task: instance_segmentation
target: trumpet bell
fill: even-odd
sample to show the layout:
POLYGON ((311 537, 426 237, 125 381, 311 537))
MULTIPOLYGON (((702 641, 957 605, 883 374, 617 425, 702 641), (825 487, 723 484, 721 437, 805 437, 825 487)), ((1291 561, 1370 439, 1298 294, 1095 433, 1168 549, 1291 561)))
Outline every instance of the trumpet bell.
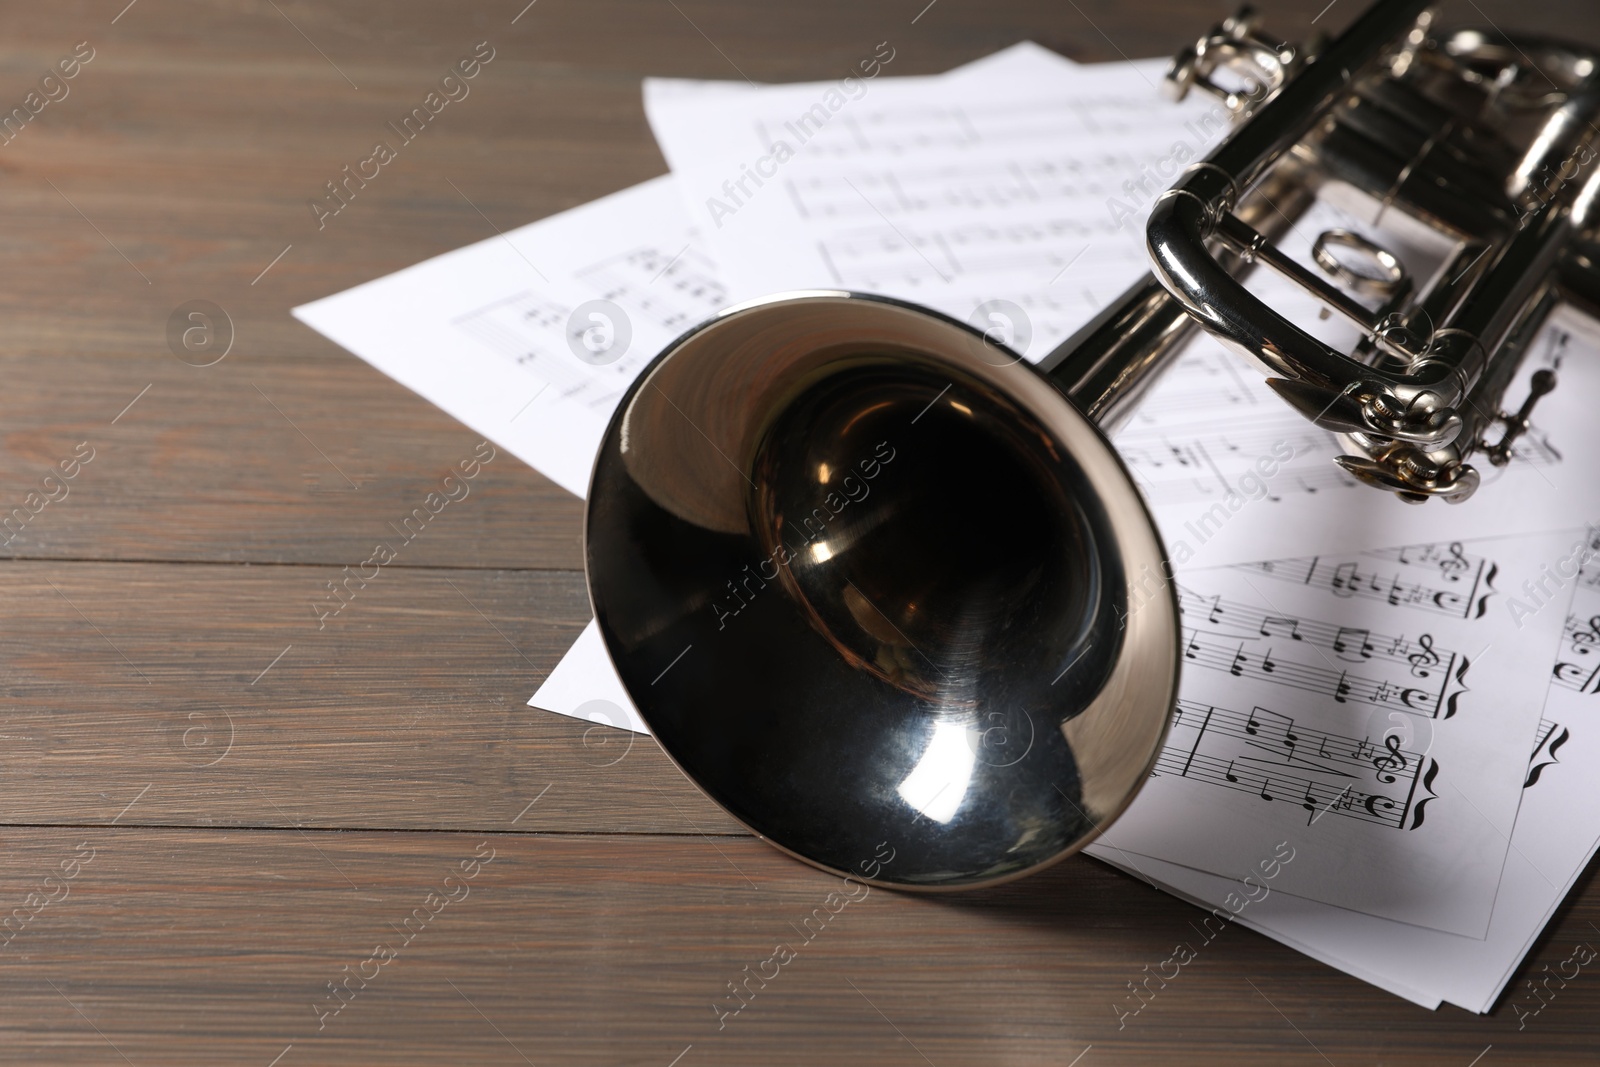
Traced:
POLYGON ((717 803, 767 841, 820 868, 900 888, 959 889, 1023 876, 1082 847, 1125 808, 1155 765, 1176 695, 1180 643, 1176 607, 1158 535, 1126 470, 1103 435, 1048 378, 995 341, 952 319, 899 302, 835 291, 784 295, 732 310, 678 339, 640 375, 615 412, 595 463, 586 518, 587 578, 598 627, 628 693, 669 757, 717 803))

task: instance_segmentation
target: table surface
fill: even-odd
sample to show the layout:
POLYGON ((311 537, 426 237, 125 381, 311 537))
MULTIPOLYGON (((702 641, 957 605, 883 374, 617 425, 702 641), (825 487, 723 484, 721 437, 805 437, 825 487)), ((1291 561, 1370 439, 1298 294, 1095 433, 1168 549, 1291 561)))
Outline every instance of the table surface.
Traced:
MULTIPOLYGON (((846 907, 736 1016, 719 1023, 713 1004, 828 898, 838 882, 767 849, 698 794, 653 745, 524 707, 586 620, 578 501, 506 454, 326 626, 311 605, 479 443, 475 434, 289 317, 289 308, 662 173, 643 114, 638 83, 645 74, 780 82, 832 77, 884 39, 896 46, 896 74, 935 73, 1028 37, 1085 61, 1171 53, 1226 11, 1178 0, 924 1, 550 0, 453 3, 281 0, 0 2, 0 110, 19 106, 48 66, 86 40, 95 57, 0 154, 6 221, 0 241, 0 512, 54 496, 1 547, 0 904, 25 917, 0 953, 0 1064, 806 1064, 853 1059, 893 1064, 1394 1064, 1594 1063, 1600 1043, 1600 977, 1578 978, 1522 1030, 1508 1002, 1486 1017, 1417 1008, 1236 926, 1121 1028, 1113 1006, 1192 929, 1193 908, 1082 857, 998 890, 934 899, 876 891, 846 907), (497 54, 470 93, 321 231, 306 205, 477 42, 488 40, 497 54), (174 308, 200 298, 225 308, 236 338, 225 360, 201 369, 173 358, 166 333, 174 308), (64 495, 45 474, 73 454, 90 455, 64 495)), ((1593 0, 1467 0, 1455 17, 1600 39, 1593 0)), ((1519 972, 1519 981, 1599 936, 1600 895, 1590 872, 1519 972)), ((1276 32, 1303 37, 1322 4, 1264 4, 1276 32)), ((1342 0, 1317 23, 1338 28, 1358 7, 1342 0)))

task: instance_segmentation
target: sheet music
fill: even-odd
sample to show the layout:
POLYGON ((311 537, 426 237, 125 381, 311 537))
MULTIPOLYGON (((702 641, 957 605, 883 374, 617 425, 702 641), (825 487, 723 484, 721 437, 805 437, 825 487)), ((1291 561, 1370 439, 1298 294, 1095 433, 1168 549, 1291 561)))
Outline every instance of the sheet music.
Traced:
MULTIPOLYGON (((1600 730, 1594 727, 1600 696, 1591 689, 1555 684, 1565 665, 1586 664, 1597 655, 1588 622, 1600 615, 1600 564, 1589 564, 1572 592, 1571 617, 1554 660, 1552 683, 1523 778, 1522 797, 1486 939, 1478 940, 1384 920, 1280 893, 1252 903, 1239 921, 1317 958, 1432 1007, 1442 999, 1473 1012, 1491 1009, 1541 930, 1593 856, 1600 838, 1600 730)), ((1209 906, 1217 906, 1238 883, 1149 857, 1122 855, 1103 844, 1089 847, 1090 854, 1209 906)), ((1540 1000, 1522 995, 1526 980, 1511 988, 1507 1001, 1518 1018, 1537 1011, 1540 1000)))
POLYGON ((1262 800, 1298 803, 1305 809, 1307 823, 1325 813, 1399 829, 1418 823, 1422 804, 1415 804, 1418 778, 1425 761, 1424 754, 1403 749, 1397 737, 1387 738, 1391 745, 1380 749, 1369 736, 1356 737, 1303 729, 1291 717, 1257 706, 1241 711, 1179 699, 1168 742, 1154 769, 1158 776, 1177 775, 1193 781, 1260 796, 1262 800))
POLYGON ((690 226, 669 177, 661 177, 535 223, 496 236, 294 310, 296 316, 578 495, 585 494, 592 460, 613 408, 640 369, 673 337, 724 307, 727 298, 716 269, 690 226))
POLYGON ((1490 557, 1457 541, 1364 552, 1353 557, 1347 555, 1317 556, 1234 565, 1232 571, 1272 581, 1325 590, 1336 598, 1378 601, 1397 608, 1467 619, 1484 616, 1495 593, 1500 565, 1490 557))
POLYGON ((761 91, 708 99, 646 81, 646 110, 695 220, 729 270, 735 300, 797 288, 844 288, 883 293, 923 303, 965 321, 993 298, 1022 307, 1029 323, 1025 354, 1036 360, 1147 270, 1142 221, 1155 197, 1187 161, 1198 157, 1228 125, 1220 106, 1195 99, 1177 106, 1158 98, 1163 60, 1079 68, 1032 52, 1010 59, 1027 77, 869 80, 858 97, 827 102, 828 84, 772 87, 761 91), (806 124, 806 115, 827 115, 826 122, 806 124))
POLYGON ((1573 536, 1542 535, 1489 542, 1456 542, 1184 572, 1178 576, 1184 647, 1182 699, 1154 777, 1105 839, 1112 848, 1222 874, 1249 868, 1251 858, 1287 836, 1300 855, 1273 884, 1276 889, 1384 917, 1476 937, 1487 927, 1506 843, 1515 816, 1529 739, 1537 724, 1548 680, 1524 666, 1548 657, 1566 617, 1557 606, 1523 616, 1511 611, 1508 597, 1568 553, 1573 536))
MULTIPOLYGON (((1586 567, 1578 579, 1570 613, 1564 625, 1561 650, 1552 673, 1552 686, 1559 690, 1590 697, 1600 695, 1600 565, 1586 567)), ((1594 701, 1578 701, 1574 706, 1588 707, 1594 701)))

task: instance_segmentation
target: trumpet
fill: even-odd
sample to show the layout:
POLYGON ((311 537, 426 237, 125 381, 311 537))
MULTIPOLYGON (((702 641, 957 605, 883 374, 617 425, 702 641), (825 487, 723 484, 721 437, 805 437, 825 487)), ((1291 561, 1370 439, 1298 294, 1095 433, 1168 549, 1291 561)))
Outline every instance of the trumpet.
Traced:
POLYGON ((806 862, 843 875, 892 846, 868 882, 904 889, 958 890, 1023 877, 1082 848, 1121 813, 1153 770, 1178 692, 1181 629, 1171 582, 1154 598, 1136 582, 1171 570, 1146 504, 1108 439, 1201 328, 1259 368, 1278 397, 1343 444, 1338 462, 1355 478, 1414 503, 1465 503, 1480 483, 1473 459, 1504 465, 1555 375, 1540 370, 1517 409, 1501 406, 1532 338, 1560 302, 1599 312, 1600 72, 1594 52, 1558 41, 1443 28, 1426 0, 1378 0, 1336 39, 1297 46, 1270 39, 1248 9, 1218 25, 1172 63, 1170 93, 1210 92, 1235 116, 1229 134, 1155 202, 1146 229, 1152 272, 1035 366, 968 325, 901 301, 834 290, 783 294, 731 309, 681 336, 639 376, 615 412, 594 465, 585 524, 587 581, 601 636, 628 692, 671 760, 717 804, 766 841, 806 862), (1414 279, 1382 240, 1330 228, 1314 240, 1312 267, 1282 252, 1275 239, 1318 199, 1349 205, 1379 223, 1427 227, 1455 249, 1431 279, 1414 279), (1297 285, 1360 333, 1349 352, 1330 347, 1253 295, 1242 278, 1261 266, 1297 285))

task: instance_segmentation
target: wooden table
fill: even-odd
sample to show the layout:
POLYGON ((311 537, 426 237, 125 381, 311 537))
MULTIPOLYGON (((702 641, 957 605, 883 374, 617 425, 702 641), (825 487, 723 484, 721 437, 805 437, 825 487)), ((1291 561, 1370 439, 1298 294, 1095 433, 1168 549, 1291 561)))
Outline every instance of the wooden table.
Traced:
MULTIPOLYGON (((839 913, 740 1014, 719 1025, 713 1005, 837 886, 758 843, 696 793, 649 741, 604 734, 523 704, 586 621, 578 501, 504 454, 336 618, 320 626, 311 604, 476 446, 477 436, 289 317, 288 308, 661 173, 639 102, 643 74, 781 81, 832 77, 881 40, 895 45, 895 74, 938 72, 1028 36, 1085 61, 1169 53, 1225 11, 1188 0, 912 2, 677 0, 407 2, 10 0, 0 5, 0 110, 18 106, 52 63, 86 40, 94 57, 0 153, 5 207, 0 304, 0 513, 23 507, 2 548, 0 648, 0 901, 15 917, 0 959, 0 1063, 127 1064, 882 1064, 1420 1064, 1593 1063, 1600 1054, 1600 978, 1586 971, 1522 1031, 1506 1003, 1489 1017, 1421 1010, 1239 928, 1230 929, 1122 1030, 1112 1005, 1191 928, 1192 908, 1083 858, 1001 890, 936 900, 874 892, 839 913), (470 94, 321 230, 306 204, 479 40, 497 51, 470 94), (169 350, 169 316, 190 300, 213 301, 232 319, 233 346, 221 363, 192 367, 169 350), (45 479, 61 461, 93 453, 69 481, 45 479)), ((1589 0, 1476 0, 1492 21, 1600 40, 1600 15, 1589 0)), ((1600 893, 1586 875, 1518 978, 1600 940, 1600 893)), ((1322 3, 1267 4, 1276 31, 1301 37, 1322 3)), ((1358 3, 1342 0, 1317 25, 1342 26, 1358 3)))

